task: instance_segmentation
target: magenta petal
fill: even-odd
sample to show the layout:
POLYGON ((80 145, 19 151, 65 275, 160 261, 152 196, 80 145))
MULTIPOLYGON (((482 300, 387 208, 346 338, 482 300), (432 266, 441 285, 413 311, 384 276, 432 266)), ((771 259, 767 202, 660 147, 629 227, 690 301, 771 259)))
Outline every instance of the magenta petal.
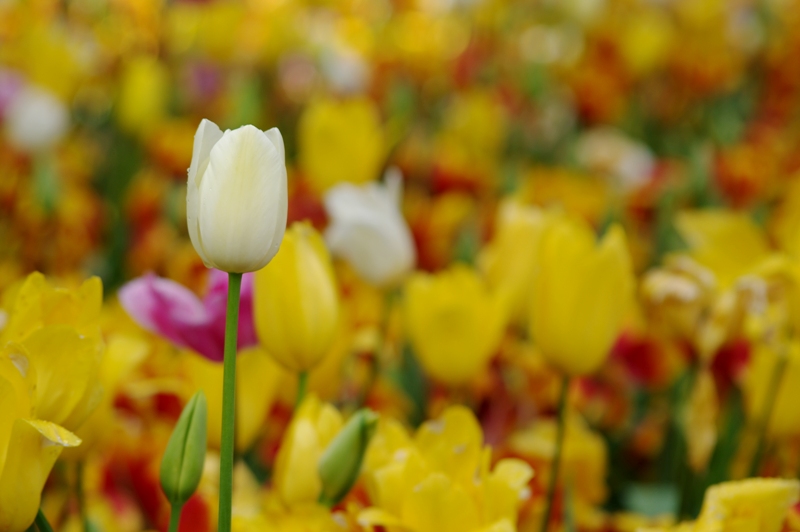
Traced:
MULTIPOLYGON (((209 290, 203 301, 206 311, 211 315, 215 331, 224 338, 225 319, 227 304, 228 274, 218 270, 212 270, 209 279, 209 290)), ((245 348, 257 344, 253 319, 252 303, 253 299, 253 273, 244 273, 241 286, 237 345, 239 349, 245 348)))
POLYGON ((149 274, 125 284, 119 291, 119 298, 123 307, 133 319, 145 329, 164 337, 180 347, 190 348, 207 357, 217 360, 221 359, 222 343, 209 329, 211 317, 199 299, 188 289, 176 282, 149 274))
POLYGON ((251 273, 247 273, 243 277, 241 292, 238 334, 238 344, 239 348, 243 348, 255 345, 258 343, 256 335, 253 314, 254 275, 251 273))
MULTIPOLYGON (((209 290, 202 302, 188 289, 176 282, 149 274, 126 284, 119 290, 119 297, 122 305, 131 317, 144 328, 166 338, 178 346, 191 349, 211 360, 222 361, 224 354, 224 342, 228 281, 228 273, 212 270, 209 276, 209 290)), ((253 274, 245 274, 242 281, 238 335, 238 348, 244 348, 257 343, 253 321, 252 301, 253 295, 253 274)))

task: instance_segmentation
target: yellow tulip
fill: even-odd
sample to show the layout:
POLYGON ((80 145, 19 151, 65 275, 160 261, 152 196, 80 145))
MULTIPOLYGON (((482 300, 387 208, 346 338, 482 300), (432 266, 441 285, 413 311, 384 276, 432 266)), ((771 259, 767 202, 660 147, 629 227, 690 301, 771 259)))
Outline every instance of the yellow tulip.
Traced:
POLYGON ((100 403, 104 389, 97 378, 104 347, 99 334, 99 315, 102 302, 102 285, 98 278, 89 279, 76 291, 52 287, 39 272, 28 276, 13 297, 7 325, 0 334, 0 343, 14 342, 35 369, 36 395, 35 416, 63 426, 72 431, 76 430, 100 403))
POLYGON ((617 226, 611 227, 598 245, 590 227, 574 219, 564 219, 548 230, 543 238, 539 252, 539 265, 534 279, 531 306, 530 331, 541 352, 549 362, 569 375, 582 375, 595 372, 605 360, 620 330, 624 316, 632 299, 634 282, 632 270, 623 230, 617 226))
MULTIPOLYGON (((284 372, 260 347, 244 348, 237 356, 236 421, 235 447, 238 452, 246 452, 255 441, 264 425, 265 418, 279 391, 279 386, 283 379, 284 372)), ((183 354, 184 370, 192 391, 199 389, 205 393, 207 398, 207 416, 208 446, 219 449, 221 440, 222 412, 223 365, 188 351, 183 354)))
POLYGON ((800 495, 800 483, 796 480, 754 478, 745 480, 722 483, 711 487, 706 492, 701 513, 694 529, 699 532, 780 532, 788 509, 797 502, 800 495))
POLYGON ((386 151, 384 133, 381 125, 379 111, 373 102, 364 97, 341 101, 322 99, 311 103, 304 112, 299 122, 299 158, 301 167, 312 185, 317 191, 322 192, 341 182, 363 183, 377 179, 386 151))
POLYGON ((728 288, 743 275, 751 273, 769 257, 770 249, 766 237, 750 218, 744 214, 720 210, 705 210, 703 211, 686 211, 679 214, 676 219, 676 226, 681 236, 689 246, 691 256, 699 263, 712 271, 716 277, 721 289, 728 288))
POLYGON ((537 259, 537 254, 540 240, 548 224, 552 222, 554 216, 536 207, 528 207, 514 200, 506 200, 500 207, 497 219, 496 233, 493 239, 482 252, 479 258, 480 269, 484 272, 491 287, 502 294, 508 302, 510 317, 523 323, 527 320, 530 295, 537 259))
POLYGON ((382 526, 389 530, 413 530, 417 532, 489 532, 514 531, 519 503, 528 496, 528 483, 533 474, 532 468, 518 459, 503 459, 490 468, 491 448, 484 447, 481 428, 471 411, 463 407, 450 407, 440 418, 424 423, 413 438, 396 421, 384 419, 379 423, 378 430, 370 445, 364 464, 364 472, 367 490, 372 506, 359 514, 358 521, 363 526, 382 526))
POLYGON ((157 57, 146 55, 131 57, 124 65, 116 109, 116 115, 122 129, 133 134, 145 134, 150 130, 166 115, 169 95, 169 73, 166 66, 159 61, 157 57))
POLYGON ((500 296, 491 292, 474 270, 462 265, 456 265, 445 271, 437 274, 416 273, 407 284, 404 305, 409 338, 425 371, 435 378, 451 385, 460 385, 468 382, 484 369, 498 346, 505 324, 505 315, 503 302, 500 296))
POLYGON ((7 325, 0 332, 0 342, 22 341, 37 329, 51 325, 66 325, 72 327, 82 336, 100 337, 99 320, 102 303, 102 284, 99 278, 93 277, 85 281, 78 290, 69 290, 52 286, 41 273, 36 272, 29 275, 21 285, 9 295, 4 296, 9 313, 7 325))
POLYGON ((332 405, 320 402, 313 394, 307 396, 296 412, 292 421, 284 437, 276 459, 274 475, 274 486, 280 498, 286 506, 291 506, 316 503, 322 490, 322 481, 318 472, 318 462, 327 446, 341 429, 343 425, 342 416, 332 405))
POLYGON ((22 532, 31 525, 40 506, 41 492, 52 468, 63 448, 79 445, 81 439, 57 424, 36 418, 37 380, 37 368, 27 356, 23 347, 9 342, 0 353, 0 410, 3 414, 0 418, 0 532, 22 532))
POLYGON ((254 318, 259 339, 262 345, 280 364, 293 371, 304 372, 315 366, 330 350, 335 340, 339 322, 340 304, 330 256, 319 233, 309 223, 295 223, 287 231, 278 254, 267 266, 256 273, 254 291, 254 318))

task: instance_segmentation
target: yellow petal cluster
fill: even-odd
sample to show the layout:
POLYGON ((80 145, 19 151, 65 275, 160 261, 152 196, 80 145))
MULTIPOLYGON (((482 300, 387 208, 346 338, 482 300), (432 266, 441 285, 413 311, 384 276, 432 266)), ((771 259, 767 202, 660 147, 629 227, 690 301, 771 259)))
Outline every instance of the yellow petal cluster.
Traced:
POLYGON ((413 437, 395 420, 382 419, 365 457, 364 472, 368 494, 373 506, 359 513, 359 522, 364 526, 382 526, 389 532, 445 532, 514 531, 519 503, 528 496, 528 483, 533 475, 532 469, 524 462, 514 459, 502 459, 491 468, 491 449, 483 444, 483 433, 472 412, 463 407, 449 407, 439 419, 425 422, 413 437))
POLYGON ((97 278, 89 279, 76 291, 53 288, 40 273, 29 276, 9 297, 4 306, 9 309, 8 323, 0 335, 0 431, 0 532, 14 532, 26 530, 32 522, 39 507, 42 487, 62 449, 79 445, 81 440, 71 432, 77 429, 91 413, 100 401, 102 390, 97 378, 102 349, 98 326, 102 287, 97 278))
POLYGON ((255 274, 254 318, 259 340, 268 353, 286 368, 299 372, 307 371, 318 364, 333 346, 339 325, 340 305, 337 286, 329 253, 320 234, 309 223, 301 222, 292 225, 286 232, 279 252, 267 266, 255 274))
POLYGON ((796 503, 800 497, 800 481, 775 478, 752 478, 744 480, 732 481, 711 486, 706 492, 701 512, 695 523, 685 523, 669 529, 639 529, 640 532, 781 532, 789 508, 796 503))
POLYGON ((582 375, 594 372, 605 360, 617 336, 632 298, 634 280, 624 232, 619 226, 612 226, 599 243, 595 242, 594 233, 588 225, 576 219, 565 218, 549 228, 542 238, 539 254, 538 268, 534 277, 531 307, 530 330, 535 342, 549 362, 569 375, 582 375))
POLYGON ((493 293, 474 270, 464 265, 456 265, 438 274, 415 273, 407 284, 404 304, 408 336, 421 363, 428 374, 449 385, 461 385, 467 383, 486 367, 500 341, 505 323, 505 315, 503 302, 499 294, 493 293))

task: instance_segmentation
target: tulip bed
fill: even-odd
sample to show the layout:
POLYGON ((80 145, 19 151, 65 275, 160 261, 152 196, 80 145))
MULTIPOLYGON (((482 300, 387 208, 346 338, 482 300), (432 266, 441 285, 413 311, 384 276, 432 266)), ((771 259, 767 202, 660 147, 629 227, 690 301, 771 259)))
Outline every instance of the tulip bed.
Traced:
POLYGON ((800 529, 800 339, 800 2, 793 0, 72 0, 0 1, 0 532, 786 532, 800 529))

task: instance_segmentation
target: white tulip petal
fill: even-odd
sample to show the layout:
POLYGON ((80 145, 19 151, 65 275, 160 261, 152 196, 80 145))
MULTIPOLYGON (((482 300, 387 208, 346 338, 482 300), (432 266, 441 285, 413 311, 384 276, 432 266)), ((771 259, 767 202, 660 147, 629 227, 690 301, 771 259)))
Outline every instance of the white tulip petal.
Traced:
POLYGON ((278 128, 274 127, 264 132, 264 133, 273 145, 278 151, 285 164, 285 148, 283 139, 281 134, 278 128))
POLYGON ((347 182, 333 188, 325 196, 324 203, 331 222, 326 232, 326 241, 333 254, 348 261, 364 279, 376 285, 383 286, 395 283, 414 267, 416 256, 413 240, 409 229, 399 209, 401 183, 397 181, 398 176, 389 175, 390 183, 383 185, 373 183, 359 187, 347 182))
POLYGON ((223 133, 215 123, 206 119, 202 119, 199 125, 194 138, 192 157, 191 163, 188 172, 189 182, 197 180, 198 171, 201 167, 207 161, 214 146, 222 137, 223 133))
POLYGON ((206 265, 210 266, 203 249, 198 217, 199 211, 199 193, 198 184, 208 164, 210 153, 214 145, 222 138, 223 134, 217 125, 207 119, 203 119, 200 124, 195 134, 191 164, 188 170, 187 195, 187 226, 191 242, 200 255, 206 265))
POLYGON ((208 165, 199 184, 199 231, 205 253, 214 267, 230 272, 254 271, 264 266, 264 258, 270 258, 277 252, 285 227, 287 207, 286 172, 282 154, 268 137, 255 127, 247 125, 233 131, 226 131, 211 151, 208 165))

